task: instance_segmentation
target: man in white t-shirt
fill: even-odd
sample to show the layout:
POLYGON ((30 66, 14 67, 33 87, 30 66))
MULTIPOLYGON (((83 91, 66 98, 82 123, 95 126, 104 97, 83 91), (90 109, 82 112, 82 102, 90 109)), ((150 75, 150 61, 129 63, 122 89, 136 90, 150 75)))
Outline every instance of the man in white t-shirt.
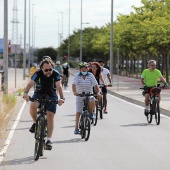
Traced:
MULTIPOLYGON (((104 61, 102 60, 98 60, 98 62, 100 65, 102 69, 102 72, 101 72, 105 83, 107 78, 108 78, 110 84, 107 86, 112 86, 111 81, 110 71, 108 69, 104 68, 104 61)), ((104 113, 107 114, 108 113, 107 110, 107 89, 105 85, 104 87, 102 87, 103 98, 104 108, 104 113)), ((102 84, 101 80, 100 79, 100 84, 102 84)))

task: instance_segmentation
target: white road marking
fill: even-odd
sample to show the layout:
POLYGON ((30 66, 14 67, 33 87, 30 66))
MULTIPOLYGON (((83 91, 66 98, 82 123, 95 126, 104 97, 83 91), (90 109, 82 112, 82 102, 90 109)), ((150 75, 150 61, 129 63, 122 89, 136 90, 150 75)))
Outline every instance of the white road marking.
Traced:
MULTIPOLYGON (((142 109, 144 109, 144 107, 138 105, 127 101, 123 99, 122 99, 110 94, 108 94, 110 97, 115 98, 122 101, 127 103, 131 105, 133 105, 142 109)), ((170 119, 170 117, 163 114, 160 114, 160 116, 165 118, 170 119)))
POLYGON ((25 106, 26 102, 25 100, 19 112, 14 124, 13 123, 12 130, 10 130, 9 134, 6 140, 3 148, 0 153, 0 165, 3 160, 5 155, 5 154, 12 139, 14 132, 19 121, 23 110, 25 106))

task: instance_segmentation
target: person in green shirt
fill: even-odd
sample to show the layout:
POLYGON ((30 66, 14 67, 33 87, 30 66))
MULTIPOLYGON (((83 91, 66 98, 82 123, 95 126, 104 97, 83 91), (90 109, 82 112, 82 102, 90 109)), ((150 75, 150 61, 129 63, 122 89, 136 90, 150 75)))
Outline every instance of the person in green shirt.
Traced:
MULTIPOLYGON (((141 75, 141 81, 142 85, 143 85, 150 88, 155 86, 155 87, 157 86, 158 78, 164 83, 164 87, 168 86, 167 85, 166 81, 159 70, 157 69, 156 68, 156 62, 155 60, 151 60, 148 62, 148 66, 149 68, 144 70, 141 75)), ((149 98, 149 90, 144 90, 143 94, 145 97, 145 108, 144 113, 146 117, 148 114, 149 98)), ((160 100, 160 94, 158 94, 159 102, 160 100)))

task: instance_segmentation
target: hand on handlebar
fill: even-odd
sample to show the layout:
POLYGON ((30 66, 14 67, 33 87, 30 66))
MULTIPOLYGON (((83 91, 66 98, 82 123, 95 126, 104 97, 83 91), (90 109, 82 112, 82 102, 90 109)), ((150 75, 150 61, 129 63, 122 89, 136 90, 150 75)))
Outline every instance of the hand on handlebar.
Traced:
POLYGON ((25 99, 28 103, 29 99, 29 95, 24 93, 23 95, 24 101, 25 99))

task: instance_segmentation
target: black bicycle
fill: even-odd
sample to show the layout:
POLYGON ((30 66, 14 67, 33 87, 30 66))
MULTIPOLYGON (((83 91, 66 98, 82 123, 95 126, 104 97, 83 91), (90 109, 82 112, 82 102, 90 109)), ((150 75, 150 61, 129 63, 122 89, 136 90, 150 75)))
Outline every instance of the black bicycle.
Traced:
POLYGON ((34 102, 35 101, 39 102, 40 103, 40 107, 41 108, 37 109, 37 116, 35 130, 35 143, 34 156, 34 160, 38 160, 40 156, 44 156, 43 155, 44 150, 52 150, 48 148, 46 148, 45 142, 47 135, 47 125, 46 112, 46 108, 48 103, 52 103, 57 104, 58 102, 59 101, 55 101, 46 99, 36 99, 29 97, 30 101, 34 102))
POLYGON ((67 75, 63 75, 64 77, 64 79, 62 83, 62 87, 64 87, 65 91, 68 85, 68 77, 65 76, 67 75))
POLYGON ((95 94, 93 94, 87 93, 87 94, 83 92, 84 93, 77 95, 81 97, 86 97, 82 100, 84 101, 84 105, 82 113, 81 113, 78 126, 79 132, 81 135, 82 140, 84 138, 86 142, 89 139, 91 127, 91 123, 89 111, 88 112, 89 106, 89 97, 91 96, 95 96, 95 94))
POLYGON ((158 87, 149 87, 139 88, 142 89, 145 91, 148 91, 149 93, 149 106, 148 111, 149 111, 147 115, 147 119, 148 123, 151 123, 152 121, 152 116, 156 115, 155 116, 155 120, 157 125, 161 124, 160 123, 160 111, 159 100, 158 95, 161 91, 161 88, 164 88, 164 86, 160 87, 159 83, 157 86, 158 87))

